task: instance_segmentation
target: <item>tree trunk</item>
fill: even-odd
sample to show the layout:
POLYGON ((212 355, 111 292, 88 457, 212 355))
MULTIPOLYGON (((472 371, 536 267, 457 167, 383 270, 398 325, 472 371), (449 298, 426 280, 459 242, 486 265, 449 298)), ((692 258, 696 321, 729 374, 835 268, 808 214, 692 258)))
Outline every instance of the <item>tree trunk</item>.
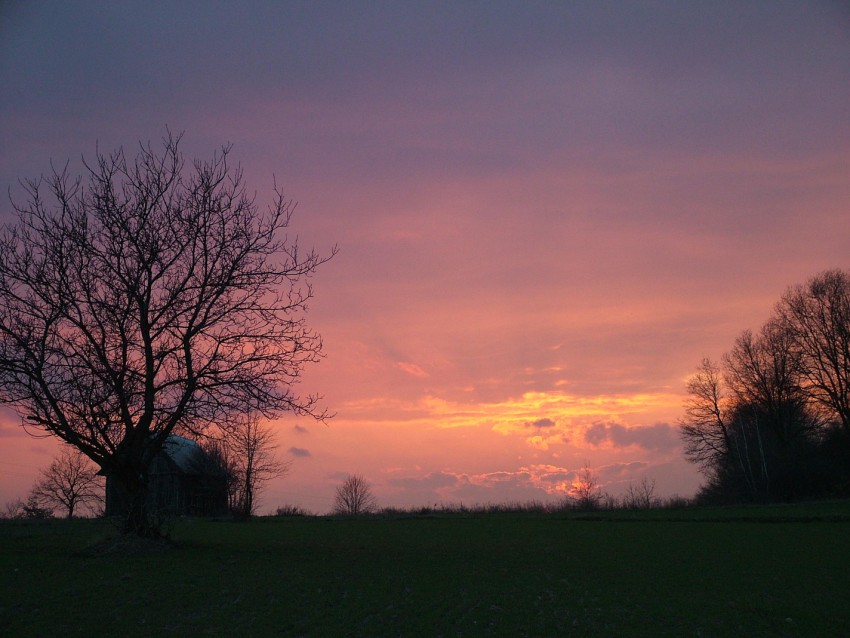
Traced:
POLYGON ((114 476, 127 499, 127 512, 122 531, 126 534, 131 534, 146 538, 157 538, 161 535, 158 522, 149 510, 148 503, 148 482, 146 473, 128 470, 114 476))

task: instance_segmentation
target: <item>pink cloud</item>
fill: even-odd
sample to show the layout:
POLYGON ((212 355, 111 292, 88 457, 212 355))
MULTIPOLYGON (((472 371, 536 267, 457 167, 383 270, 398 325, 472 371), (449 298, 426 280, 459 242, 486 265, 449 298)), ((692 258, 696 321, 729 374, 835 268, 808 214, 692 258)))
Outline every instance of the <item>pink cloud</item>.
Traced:
POLYGON ((429 374, 418 365, 414 363, 410 362, 397 362, 396 365, 397 367, 413 377, 422 378, 426 378, 430 376, 429 374))

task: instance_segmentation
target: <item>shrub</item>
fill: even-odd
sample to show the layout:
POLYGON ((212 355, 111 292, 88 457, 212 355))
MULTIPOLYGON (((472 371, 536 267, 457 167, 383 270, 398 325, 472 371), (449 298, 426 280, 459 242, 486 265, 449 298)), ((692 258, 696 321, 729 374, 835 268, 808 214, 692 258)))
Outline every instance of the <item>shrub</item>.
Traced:
POLYGON ((274 515, 281 517, 294 517, 313 516, 312 513, 298 506, 290 505, 284 505, 277 508, 274 515))

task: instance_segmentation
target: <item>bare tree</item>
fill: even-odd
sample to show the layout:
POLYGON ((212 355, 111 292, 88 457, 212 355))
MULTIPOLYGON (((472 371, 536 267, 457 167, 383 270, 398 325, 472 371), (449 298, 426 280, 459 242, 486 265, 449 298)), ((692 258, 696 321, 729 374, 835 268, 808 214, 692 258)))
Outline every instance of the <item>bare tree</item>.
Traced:
POLYGON ((250 419, 226 435, 224 442, 233 471, 233 483, 231 508, 238 519, 246 520, 256 513, 256 498, 265 484, 271 479, 285 475, 289 470, 289 464, 276 459, 274 433, 268 426, 261 423, 256 419, 250 419))
POLYGON ((71 179, 66 168, 44 179, 26 181, 27 202, 14 204, 19 222, 0 233, 0 400, 16 409, 31 433, 58 437, 87 455, 127 493, 131 507, 124 530, 143 535, 158 534, 146 510, 149 465, 172 431, 201 434, 213 424, 226 427, 256 413, 269 418, 285 410, 322 418, 315 396, 300 396, 294 391, 304 365, 319 360, 322 339, 305 325, 304 312, 313 292, 307 278, 330 257, 299 251, 298 243, 285 235, 295 206, 275 187, 272 204, 263 213, 245 187, 240 167, 228 163, 229 145, 207 162, 195 160, 188 169, 178 148, 181 137, 167 134, 161 155, 144 145, 134 160, 127 161, 122 150, 106 156, 98 152, 86 178, 71 179))
POLYGON ((603 497, 597 476, 590 466, 586 463, 579 472, 577 478, 573 483, 570 494, 574 501, 575 507, 580 510, 593 510, 598 508, 603 497))
POLYGON ((377 509, 377 501, 372 493, 370 484, 360 475, 349 475, 336 490, 333 510, 334 514, 349 515, 357 515, 371 513, 377 509))
POLYGON ((689 397, 680 427, 688 459, 699 464, 708 481, 698 498, 716 501, 789 499, 815 495, 831 481, 840 484, 842 457, 846 455, 846 442, 834 437, 831 452, 824 445, 829 435, 840 431, 826 427, 829 422, 843 426, 843 404, 847 399, 845 382, 850 381, 850 353, 842 354, 850 345, 850 278, 837 270, 816 276, 807 285, 789 289, 774 314, 758 332, 744 331, 723 359, 722 369, 706 359, 688 383, 689 397))
POLYGON ((0 519, 37 519, 39 520, 53 517, 53 510, 39 501, 35 495, 30 494, 25 502, 19 498, 6 503, 4 510, 0 514, 0 519))
POLYGON ((775 318, 767 322, 756 336, 749 330, 743 332, 736 341, 732 349, 724 358, 727 383, 739 406, 752 406, 764 415, 763 422, 776 438, 780 446, 787 447, 804 430, 818 427, 816 422, 798 419, 808 399, 802 385, 800 362, 794 347, 792 336, 785 323, 775 318))
POLYGON ((688 399, 685 404, 685 416, 680 422, 681 433, 685 446, 686 458, 699 466, 709 485, 715 485, 722 482, 721 477, 735 476, 745 487, 746 494, 752 499, 755 492, 752 466, 747 437, 741 435, 746 433, 746 422, 741 418, 741 412, 735 398, 729 390, 720 366, 705 357, 696 372, 687 382, 688 399))
POLYGON ((656 481, 645 476, 640 483, 636 484, 630 483, 622 500, 623 507, 627 509, 650 509, 659 505, 659 500, 655 493, 656 481))
POLYGON ((721 368, 708 358, 704 358, 697 371, 687 382, 687 390, 689 397, 685 405, 685 416, 680 422, 682 436, 684 440, 686 457, 692 462, 696 463, 706 472, 711 472, 716 464, 730 453, 732 448, 728 423, 728 399, 725 393, 721 368))
POLYGON ((801 374, 805 378, 807 391, 827 412, 828 416, 836 420, 846 432, 850 435, 850 273, 838 270, 830 270, 818 274, 805 284, 790 288, 779 303, 777 311, 787 327, 800 362, 801 374))
POLYGON ((15 498, 14 500, 8 501, 0 514, 0 519, 6 519, 10 520, 22 518, 24 517, 24 508, 25 504, 24 501, 19 498, 15 498))
POLYGON ((97 469, 87 457, 74 448, 63 446, 63 448, 47 468, 41 470, 41 477, 33 487, 30 494, 34 502, 51 509, 62 509, 69 520, 78 512, 80 507, 88 507, 94 509, 98 505, 103 503, 104 489, 102 477, 98 476, 97 469))
POLYGON ((198 476, 208 477, 212 490, 218 490, 223 482, 226 493, 225 509, 229 512, 233 512, 238 498, 239 488, 239 475, 240 471, 236 461, 236 455, 229 450, 224 441, 223 437, 209 437, 199 443, 203 453, 195 459, 192 469, 198 476))

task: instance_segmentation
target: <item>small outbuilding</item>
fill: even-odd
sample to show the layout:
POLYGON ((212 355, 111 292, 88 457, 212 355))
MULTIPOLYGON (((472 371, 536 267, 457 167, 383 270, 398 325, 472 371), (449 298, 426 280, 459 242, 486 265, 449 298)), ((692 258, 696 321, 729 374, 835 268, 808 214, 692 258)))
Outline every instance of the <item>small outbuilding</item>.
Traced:
MULTIPOLYGON (((197 442, 171 434, 150 466, 147 509, 150 513, 166 516, 219 516, 228 512, 228 476, 225 470, 213 462, 197 442)), ((107 475, 106 480, 106 516, 127 515, 129 498, 119 484, 107 475)))

